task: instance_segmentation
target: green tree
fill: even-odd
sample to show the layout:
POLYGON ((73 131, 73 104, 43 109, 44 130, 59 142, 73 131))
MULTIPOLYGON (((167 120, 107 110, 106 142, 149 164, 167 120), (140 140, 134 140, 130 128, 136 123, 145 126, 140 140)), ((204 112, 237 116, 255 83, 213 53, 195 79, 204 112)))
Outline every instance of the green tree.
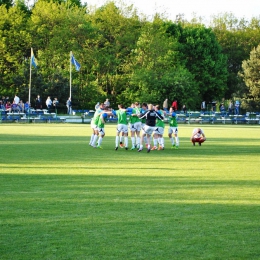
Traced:
POLYGON ((28 56, 26 50, 31 40, 30 34, 27 29, 28 13, 24 12, 20 7, 16 5, 8 9, 2 4, 0 7, 0 89, 1 93, 8 95, 12 95, 16 93, 21 91, 25 87, 25 83, 13 79, 17 78, 17 74, 24 72, 21 69, 23 64, 28 56))
POLYGON ((97 83, 103 90, 113 103, 121 102, 120 98, 122 91, 124 91, 126 83, 126 78, 122 69, 123 65, 126 61, 136 45, 136 42, 140 34, 141 23, 132 6, 127 7, 123 6, 120 8, 116 6, 114 2, 109 2, 97 10, 92 14, 90 14, 90 19, 94 27, 98 29, 97 40, 92 49, 94 52, 94 57, 92 70, 96 77, 97 83))
POLYGON ((248 60, 244 60, 242 63, 242 73, 239 73, 248 88, 248 95, 249 97, 254 99, 255 100, 259 100, 260 98, 260 72, 259 74, 260 68, 260 45, 258 45, 258 47, 253 49, 250 53, 250 57, 248 60))
POLYGON ((238 73, 241 69, 242 61, 248 59, 250 51, 259 44, 260 40, 260 20, 256 18, 252 18, 251 21, 247 21, 244 19, 238 19, 231 13, 225 13, 225 14, 213 17, 211 24, 211 26, 217 38, 217 39, 223 50, 223 52, 227 57, 228 82, 227 83, 228 88, 226 89, 225 96, 226 98, 230 98, 234 95, 243 95, 243 93, 246 89, 240 77, 238 77, 238 73))
POLYGON ((188 105, 189 107, 193 106, 193 97, 197 95, 198 91, 193 83, 193 77, 191 73, 180 64, 178 59, 177 42, 173 39, 175 38, 167 36, 163 22, 159 17, 155 17, 153 23, 148 22, 143 26, 141 35, 138 40, 136 49, 132 53, 130 61, 125 66, 125 70, 128 74, 129 78, 129 83, 126 89, 122 94, 125 98, 127 102, 139 101, 156 103, 162 103, 167 96, 170 101, 177 98, 180 103, 188 105))
POLYGON ((212 30, 201 25, 179 24, 169 24, 167 31, 174 37, 178 38, 179 46, 179 50, 181 53, 180 57, 185 64, 186 67, 194 76, 196 87, 199 91, 197 100, 204 100, 208 103, 223 96, 227 86, 227 77, 226 56, 222 52, 222 50, 212 30))

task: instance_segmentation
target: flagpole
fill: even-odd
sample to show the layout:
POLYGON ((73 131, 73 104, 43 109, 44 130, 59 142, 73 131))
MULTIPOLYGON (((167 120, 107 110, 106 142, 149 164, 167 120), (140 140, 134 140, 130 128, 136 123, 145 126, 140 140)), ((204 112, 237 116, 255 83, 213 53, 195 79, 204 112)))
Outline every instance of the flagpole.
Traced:
POLYGON ((71 64, 72 50, 70 53, 70 93, 69 97, 71 98, 71 94, 72 82, 72 64, 71 64))
POLYGON ((30 71, 29 86, 29 98, 28 96, 29 108, 30 106, 31 101, 30 103, 31 95, 31 85, 32 71, 32 49, 31 47, 31 51, 30 66, 30 71))

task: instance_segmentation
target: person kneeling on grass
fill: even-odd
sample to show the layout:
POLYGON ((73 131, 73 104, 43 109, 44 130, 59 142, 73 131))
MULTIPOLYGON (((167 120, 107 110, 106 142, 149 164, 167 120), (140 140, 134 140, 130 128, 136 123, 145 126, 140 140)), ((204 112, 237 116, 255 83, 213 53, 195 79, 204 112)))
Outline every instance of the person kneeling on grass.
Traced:
POLYGON ((190 139, 193 144, 194 147, 195 145, 195 143, 198 142, 200 147, 202 145, 200 144, 206 141, 206 139, 205 135, 202 129, 200 128, 194 128, 192 134, 191 138, 190 139))

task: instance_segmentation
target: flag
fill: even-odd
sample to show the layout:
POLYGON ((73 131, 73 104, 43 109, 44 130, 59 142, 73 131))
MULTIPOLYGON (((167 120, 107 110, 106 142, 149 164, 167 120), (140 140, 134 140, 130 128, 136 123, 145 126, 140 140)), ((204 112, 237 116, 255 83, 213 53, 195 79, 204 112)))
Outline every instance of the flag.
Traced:
POLYGON ((78 61, 74 58, 73 54, 71 54, 71 63, 74 64, 76 71, 79 71, 81 67, 81 66, 78 61))
POLYGON ((34 55, 33 50, 31 47, 31 65, 33 65, 36 69, 37 67, 37 61, 34 55))

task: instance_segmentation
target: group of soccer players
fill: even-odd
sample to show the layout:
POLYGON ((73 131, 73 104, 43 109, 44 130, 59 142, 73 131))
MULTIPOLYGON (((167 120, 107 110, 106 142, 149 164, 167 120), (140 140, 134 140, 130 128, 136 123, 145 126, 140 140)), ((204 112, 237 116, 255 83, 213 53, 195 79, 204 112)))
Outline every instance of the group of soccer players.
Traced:
POLYGON ((92 135, 89 144, 90 145, 95 148, 101 148, 101 144, 105 134, 104 126, 107 119, 112 116, 116 116, 118 120, 116 137, 115 142, 115 150, 118 150, 118 147, 128 150, 128 126, 131 133, 131 143, 132 145, 131 150, 137 149, 140 153, 145 145, 148 153, 152 150, 164 150, 164 137, 163 139, 165 125, 164 120, 165 116, 169 117, 169 123, 168 136, 169 136, 172 148, 179 149, 179 143, 178 132, 177 115, 172 107, 169 112, 161 110, 159 105, 155 105, 142 103, 141 107, 138 102, 134 102, 131 107, 125 108, 122 104, 118 105, 118 110, 112 110, 101 103, 98 108, 97 106, 94 116, 91 121, 92 135), (153 144, 151 147, 151 138, 153 135, 153 144))

